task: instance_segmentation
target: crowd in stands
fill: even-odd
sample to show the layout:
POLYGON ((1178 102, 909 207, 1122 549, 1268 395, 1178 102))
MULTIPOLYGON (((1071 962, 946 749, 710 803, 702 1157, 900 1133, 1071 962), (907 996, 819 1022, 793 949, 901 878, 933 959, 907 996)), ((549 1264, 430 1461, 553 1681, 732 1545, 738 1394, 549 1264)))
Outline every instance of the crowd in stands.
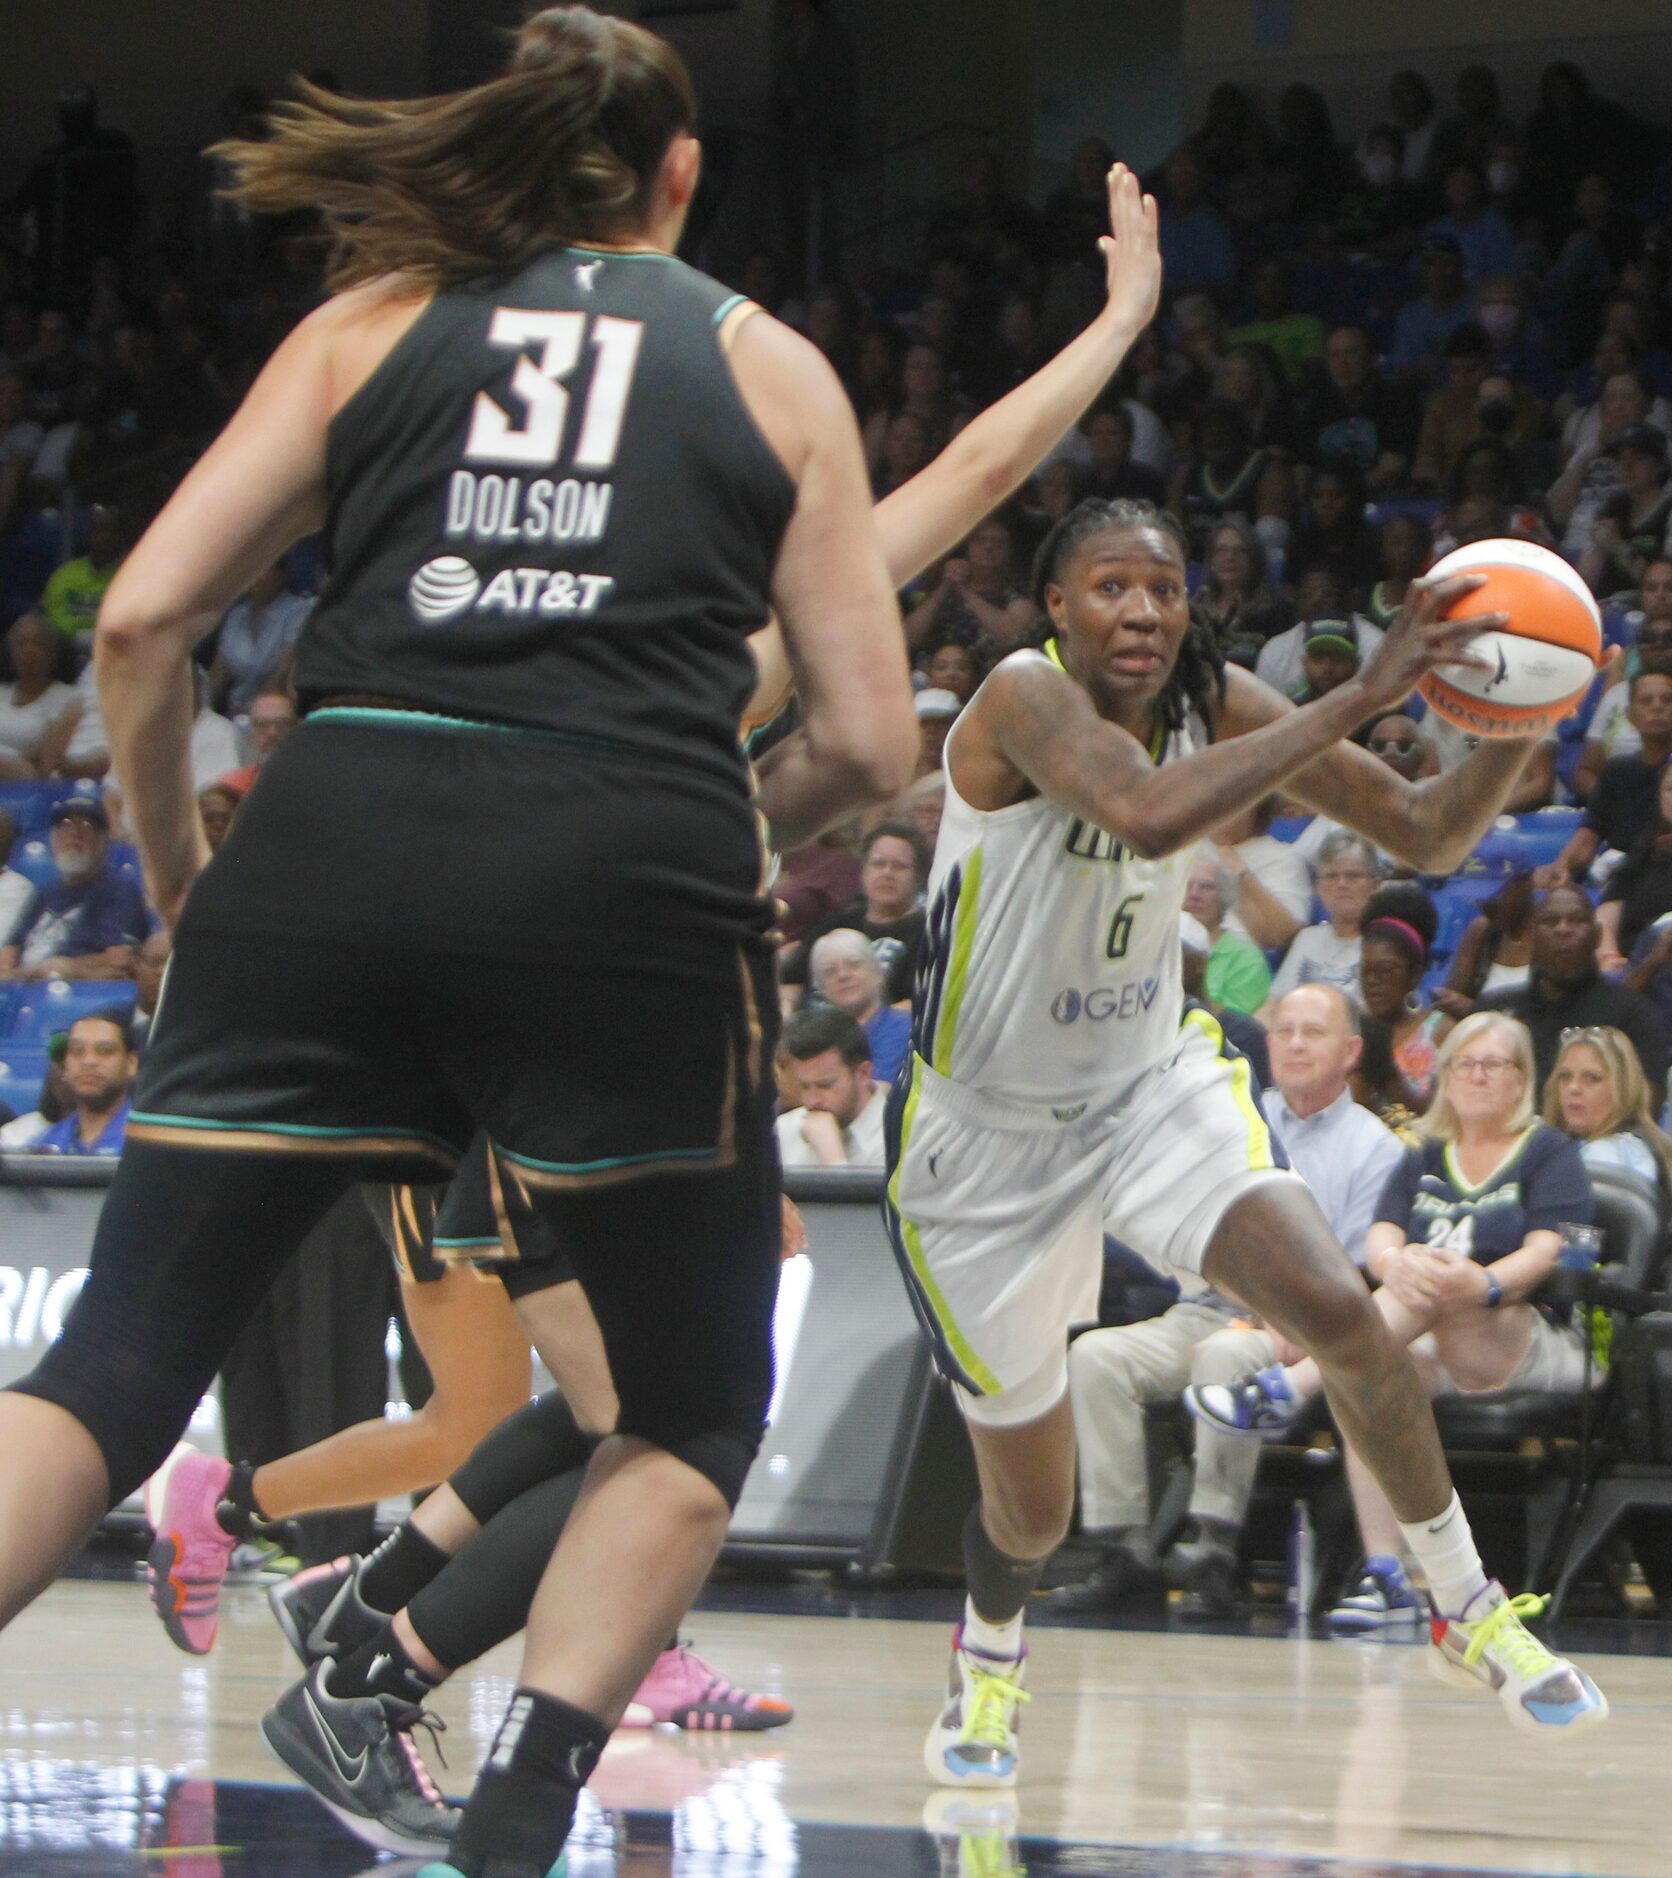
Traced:
MULTIPOLYGON (((1300 703, 1330 692, 1360 667, 1431 562, 1455 545, 1508 535, 1554 547, 1583 575, 1623 656, 1530 761, 1506 822, 1452 880, 1431 879, 1281 797, 1246 806, 1192 857, 1184 934, 1186 979, 1253 1061, 1271 1118, 1349 1245, 1465 1389, 1507 1380, 1443 1322, 1487 1266, 1443 1279, 1431 1221, 1475 1216, 1427 1180, 1530 1131, 1525 1163, 1561 1172, 1559 1199, 1519 1197, 1515 1303, 1525 1311, 1556 1220, 1589 1218, 1583 1165, 1594 1158, 1667 1190, 1664 1137, 1672 964, 1672 126, 1640 122, 1563 60, 1545 70, 1531 114, 1511 116, 1490 67, 1468 66, 1444 100, 1415 72, 1392 76, 1379 119, 1343 135, 1316 89, 1287 85, 1271 113, 1231 83, 1155 173, 1166 274, 1164 306, 1103 395, 1019 494, 901 594, 922 739, 918 781, 880 813, 783 858, 781 1153, 787 1167, 881 1161, 883 1090, 903 1059, 950 731, 993 663, 1041 634, 1031 555, 1050 525, 1088 496, 1168 506, 1190 539, 1193 615, 1227 656, 1300 703)), ((0 1149, 112 1152, 168 943, 144 900, 87 659, 99 602, 131 541, 219 427, 280 337, 320 296, 320 254, 307 227, 266 226, 203 200, 170 217, 139 198, 131 148, 80 92, 61 107, 65 145, 93 155, 77 170, 44 159, 0 221, 0 1098, 0 1149), (83 195, 40 212, 47 185, 83 195)), ((1015 196, 990 155, 928 216, 917 269, 850 259, 843 278, 794 286, 772 253, 695 256, 809 335, 850 391, 878 498, 910 479, 977 413, 1038 369, 1099 306, 1109 147, 1087 136, 1064 183, 1038 205, 1015 196)), ((1262 1330, 1228 1327, 1219 1301, 1186 1298, 1146 1326, 1109 1325, 1075 1345, 1088 1525, 1113 1537, 1089 1606, 1159 1580, 1130 1459, 1143 1400, 1260 1369, 1275 1399, 1299 1403, 1314 1383, 1262 1330)), ((296 718, 288 671, 321 571, 307 543, 261 575, 200 650, 193 766, 212 849, 296 718)), ((1253 1466, 1210 1436, 1200 1445, 1194 1531, 1175 1567, 1205 1611, 1220 1609, 1253 1466)), ((1356 732, 1372 754, 1411 781, 1452 768, 1471 741, 1413 698, 1356 732)), ((1388 1521, 1355 1473, 1376 1604, 1402 1595, 1379 1556, 1388 1521)), ((1542 1317, 1534 1346, 1551 1374, 1572 1380, 1569 1330, 1542 1317)), ((263 100, 244 90, 231 118, 257 120, 263 100)))

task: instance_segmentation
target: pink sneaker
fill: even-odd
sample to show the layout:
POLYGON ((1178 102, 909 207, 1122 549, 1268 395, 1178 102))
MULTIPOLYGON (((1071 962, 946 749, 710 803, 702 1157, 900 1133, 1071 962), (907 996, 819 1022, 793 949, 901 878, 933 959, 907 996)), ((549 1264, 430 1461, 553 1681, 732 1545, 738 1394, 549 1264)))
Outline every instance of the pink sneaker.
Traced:
POLYGON ((778 1698, 745 1691, 730 1683, 691 1650, 682 1645, 660 1654, 623 1717, 621 1727, 646 1727, 664 1723, 695 1731, 760 1731, 784 1725, 793 1718, 793 1706, 778 1698))
POLYGON ((145 1510, 156 1537, 148 1557, 148 1576, 153 1605, 173 1643, 188 1653, 205 1656, 213 1647, 218 1630, 219 1593, 235 1542, 219 1523, 215 1512, 233 1473, 230 1465, 181 1443, 145 1487, 145 1510))

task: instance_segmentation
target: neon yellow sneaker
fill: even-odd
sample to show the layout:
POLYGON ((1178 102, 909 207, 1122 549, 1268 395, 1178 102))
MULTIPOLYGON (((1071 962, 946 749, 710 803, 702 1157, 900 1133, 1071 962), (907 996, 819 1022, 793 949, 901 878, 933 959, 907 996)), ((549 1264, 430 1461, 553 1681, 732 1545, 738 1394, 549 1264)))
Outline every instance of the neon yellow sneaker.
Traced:
POLYGON ((1016 1660, 987 1657, 965 1646, 961 1625, 954 1637, 946 1705, 926 1737, 924 1752, 925 1770, 940 1784, 958 1787, 1009 1787, 1015 1784, 1019 1767, 1017 1726, 1019 1707, 1031 1699, 1021 1685, 1026 1653, 1016 1660))
POLYGON ((1019 1810, 1015 1794, 1006 1791, 970 1793, 944 1791, 933 1795, 924 1807, 923 1826, 936 1840, 941 1878, 1026 1878, 1026 1867, 1021 1861, 1018 1840, 1019 1810))
POLYGON ((1433 1618, 1429 1668, 1440 1681, 1457 1686, 1483 1684, 1497 1693, 1513 1724, 1528 1731, 1575 1730, 1606 1719, 1609 1705, 1592 1680, 1578 1667, 1552 1653, 1526 1629, 1524 1619, 1540 1615, 1549 1600, 1532 1594, 1510 1599, 1495 1580, 1474 1598, 1461 1618, 1433 1618))

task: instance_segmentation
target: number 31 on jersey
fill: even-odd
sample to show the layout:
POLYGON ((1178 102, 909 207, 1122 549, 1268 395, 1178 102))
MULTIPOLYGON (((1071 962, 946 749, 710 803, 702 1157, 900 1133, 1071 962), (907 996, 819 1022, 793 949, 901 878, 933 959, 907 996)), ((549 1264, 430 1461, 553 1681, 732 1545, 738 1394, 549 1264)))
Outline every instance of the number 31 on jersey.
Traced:
POLYGON ((465 455, 467 462, 545 468, 556 466, 562 453, 571 397, 565 383, 589 345, 596 357, 569 466, 577 470, 608 471, 616 458, 643 334, 643 322, 581 313, 500 307, 494 311, 487 335, 490 345, 521 353, 510 381, 509 392, 524 408, 516 418, 486 391, 477 394, 465 455))

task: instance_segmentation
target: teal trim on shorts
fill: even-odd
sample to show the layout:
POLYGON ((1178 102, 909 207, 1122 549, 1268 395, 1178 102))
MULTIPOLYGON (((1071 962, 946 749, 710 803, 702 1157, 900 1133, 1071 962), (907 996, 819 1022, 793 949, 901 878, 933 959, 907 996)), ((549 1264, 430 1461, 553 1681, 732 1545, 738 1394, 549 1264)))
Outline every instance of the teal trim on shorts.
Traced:
POLYGON ((502 1243, 498 1236, 460 1238, 439 1237, 433 1239, 434 1248, 463 1249, 488 1248, 499 1248, 502 1243))
POLYGON ((386 1137, 420 1141, 443 1149, 449 1157, 456 1157, 458 1152, 452 1144, 419 1130, 395 1126, 326 1126, 257 1121, 233 1122, 192 1117, 178 1117, 131 1110, 128 1121, 145 1125, 214 1132, 260 1133, 319 1139, 350 1139, 386 1137))
POLYGON ((494 1147, 510 1161, 538 1172, 556 1175, 582 1175, 641 1165, 686 1159, 712 1161, 718 1151, 714 1148, 699 1148, 672 1150, 606 1158, 580 1163, 556 1163, 518 1154, 496 1142, 494 1147))
POLYGON ((453 734, 485 733, 558 746, 629 753, 633 747, 617 740, 486 720, 476 720, 417 709, 412 710, 366 706, 324 706, 309 713, 304 723, 335 722, 453 734))

